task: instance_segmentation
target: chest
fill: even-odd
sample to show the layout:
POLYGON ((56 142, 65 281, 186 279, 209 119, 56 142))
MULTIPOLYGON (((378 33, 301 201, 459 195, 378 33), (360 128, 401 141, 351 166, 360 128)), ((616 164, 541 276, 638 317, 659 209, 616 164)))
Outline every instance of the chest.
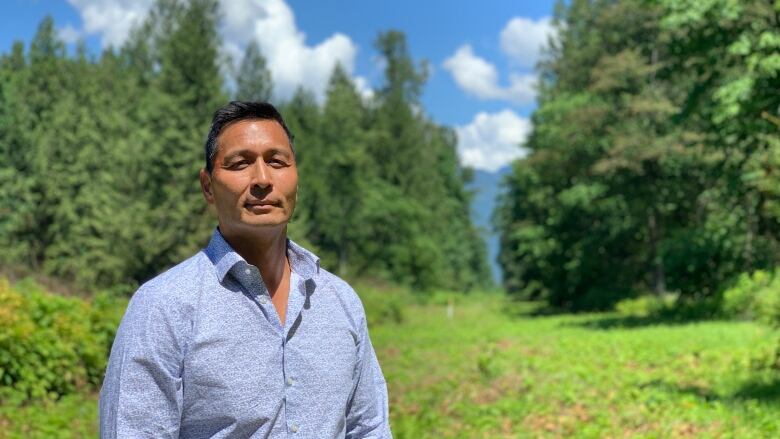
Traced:
POLYGON ((269 292, 271 297, 271 301, 274 307, 276 313, 282 326, 285 324, 289 297, 290 285, 290 276, 288 273, 275 288, 269 288, 269 292))
POLYGON ((232 294, 228 299, 207 301, 201 305, 195 317, 183 365, 184 421, 203 422, 209 425, 218 425, 220 419, 235 425, 272 425, 284 413, 300 409, 345 411, 354 385, 357 363, 358 337, 355 329, 336 301, 332 303, 325 297, 313 297, 287 316, 289 320, 283 328, 273 324, 272 302, 262 303, 246 294, 232 294))

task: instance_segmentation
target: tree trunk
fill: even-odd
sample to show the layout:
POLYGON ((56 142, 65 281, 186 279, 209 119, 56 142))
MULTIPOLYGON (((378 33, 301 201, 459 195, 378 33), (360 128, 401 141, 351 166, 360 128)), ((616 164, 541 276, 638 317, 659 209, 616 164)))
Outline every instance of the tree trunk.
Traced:
POLYGON ((343 277, 346 276, 348 267, 348 247, 349 243, 346 237, 346 226, 345 221, 342 221, 340 228, 340 237, 341 237, 338 250, 338 270, 339 276, 343 277))
POLYGON ((342 248, 340 252, 339 253, 339 260, 338 264, 339 276, 342 277, 346 276, 348 266, 347 262, 347 258, 346 249, 342 248))
POLYGON ((648 216, 649 243, 650 245, 650 257, 652 268, 652 289, 655 294, 660 295, 666 291, 665 276, 665 272, 662 257, 660 253, 660 245, 662 234, 661 228, 657 219, 657 212, 651 209, 648 216))
POLYGON ((758 233, 758 219, 756 213, 757 207, 756 209, 757 202, 754 202, 750 194, 746 194, 743 199, 746 215, 746 237, 743 250, 744 265, 742 270, 749 272, 753 270, 755 249, 754 248, 754 241, 755 237, 758 233))

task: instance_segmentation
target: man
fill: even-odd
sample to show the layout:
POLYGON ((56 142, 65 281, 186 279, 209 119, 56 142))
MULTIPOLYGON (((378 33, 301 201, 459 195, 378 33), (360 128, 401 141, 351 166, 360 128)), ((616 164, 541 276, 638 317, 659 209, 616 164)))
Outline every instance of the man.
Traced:
POLYGON ((199 173, 203 196, 216 209, 219 225, 205 249, 140 287, 132 298, 114 341, 100 398, 100 425, 102 438, 243 438, 247 437, 356 438, 390 438, 386 385, 368 335, 365 314, 356 293, 342 280, 320 267, 317 257, 286 238, 286 227, 295 207, 297 192, 297 167, 291 136, 278 110, 266 103, 232 102, 215 112, 206 144, 206 168, 199 173))

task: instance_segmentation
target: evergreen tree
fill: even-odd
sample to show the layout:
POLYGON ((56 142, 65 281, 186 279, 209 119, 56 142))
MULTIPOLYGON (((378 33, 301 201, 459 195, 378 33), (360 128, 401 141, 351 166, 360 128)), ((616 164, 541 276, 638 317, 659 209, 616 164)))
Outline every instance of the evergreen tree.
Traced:
POLYGON ((302 88, 298 88, 290 101, 279 108, 284 117, 287 125, 293 136, 293 142, 299 177, 298 199, 293 217, 288 225, 288 234, 292 239, 319 254, 323 253, 319 245, 313 238, 317 238, 311 230, 312 214, 318 208, 319 202, 316 196, 317 189, 321 183, 318 177, 320 170, 319 160, 322 155, 320 148, 321 142, 319 136, 321 120, 321 112, 312 93, 302 88))
POLYGON ((252 40, 248 44, 245 50, 243 58, 235 78, 237 88, 235 97, 237 100, 266 102, 271 99, 273 87, 271 74, 266 65, 266 61, 256 41, 252 40))
MULTIPOLYGON (((427 119, 421 109, 419 99, 427 74, 426 63, 416 64, 409 55, 404 34, 396 31, 380 33, 375 45, 385 59, 385 82, 378 94, 378 106, 373 119, 369 153, 374 158, 378 177, 387 187, 383 189, 384 206, 373 207, 388 217, 400 219, 394 223, 408 222, 410 230, 398 231, 395 237, 380 224, 373 224, 377 229, 370 236, 387 236, 387 242, 380 241, 390 253, 374 255, 377 259, 391 261, 388 270, 396 276, 409 278, 414 285, 425 288, 437 285, 467 290, 476 285, 490 283, 490 278, 484 258, 484 242, 479 236, 469 218, 469 198, 464 189, 464 175, 457 163, 455 148, 455 137, 452 132, 437 126, 427 119)), ((368 254, 376 250, 374 241, 369 246, 368 254)))
POLYGON ((316 169, 309 167, 307 171, 315 174, 307 177, 318 182, 310 188, 315 192, 307 195, 316 198, 318 204, 310 213, 311 236, 318 236, 317 242, 339 274, 345 275, 349 272, 350 262, 358 242, 370 238, 364 233, 362 215, 364 192, 369 189, 368 176, 372 174, 371 164, 366 150, 365 109, 356 88, 342 66, 338 63, 333 71, 327 91, 320 132, 321 148, 318 155, 316 169))
POLYGON ((678 291, 690 299, 714 294, 740 271, 771 266, 778 254, 773 232, 777 224, 766 209, 771 177, 761 170, 772 160, 776 127, 768 121, 777 110, 778 98, 767 91, 777 86, 776 43, 776 14, 766 2, 597 1, 576 1, 558 5, 555 21, 559 34, 540 66, 540 106, 533 116, 534 129, 527 143, 532 154, 516 163, 495 218, 501 233, 501 258, 507 288, 529 297, 543 297, 555 305, 575 308, 602 307, 642 289, 678 291))
POLYGON ((0 195, 0 243, 5 250, 0 258, 5 263, 17 263, 34 267, 37 266, 34 249, 37 244, 35 225, 35 213, 37 197, 34 191, 35 180, 31 172, 32 153, 29 148, 29 134, 31 113, 24 100, 25 86, 28 82, 29 71, 22 43, 16 41, 10 54, 3 56, 0 62, 0 154, 3 158, 0 162, 0 186, 4 188, 0 195))
POLYGON ((72 154, 64 148, 48 141, 57 137, 50 126, 52 120, 58 115, 54 107, 69 87, 63 74, 65 69, 64 46, 57 38, 52 17, 46 17, 41 23, 31 43, 26 68, 14 72, 10 80, 7 98, 6 147, 12 170, 11 175, 15 181, 10 182, 6 196, 10 198, 2 202, 11 212, 3 228, 12 242, 25 243, 15 245, 18 257, 34 269, 39 269, 44 262, 46 249, 54 238, 49 228, 57 217, 58 206, 62 201, 62 193, 58 193, 61 186, 54 186, 58 177, 63 177, 68 164, 73 162, 72 154))
MULTIPOLYGON (((214 221, 201 197, 197 174, 203 163, 202 143, 213 111, 226 102, 219 62, 218 11, 216 0, 158 0, 145 20, 119 50, 109 49, 93 59, 81 44, 73 57, 67 55, 50 17, 43 21, 27 53, 20 43, 0 59, 0 182, 6 190, 0 196, 0 241, 4 246, 2 266, 21 267, 66 279, 88 289, 111 287, 125 292, 193 253, 208 240, 214 221)), ((470 194, 463 188, 469 172, 457 166, 455 133, 426 119, 418 100, 425 74, 409 57, 403 33, 391 32, 380 36, 378 46, 388 58, 387 83, 376 100, 363 98, 342 66, 335 67, 322 108, 311 93, 301 89, 281 109, 291 130, 300 174, 299 202, 288 232, 292 238, 320 254, 326 267, 347 276, 372 276, 427 289, 442 286, 468 290, 489 279, 482 240, 469 219, 470 194)), ((240 98, 266 99, 271 85, 259 49, 250 44, 238 79, 240 98)))
POLYGON ((146 200, 151 209, 149 221, 155 232, 148 235, 146 245, 152 252, 148 260, 147 276, 153 275, 160 267, 168 266, 191 254, 205 244, 214 221, 209 215, 201 194, 197 176, 204 163, 202 146, 213 111, 226 101, 222 86, 218 54, 220 43, 217 31, 218 3, 211 0, 193 0, 183 4, 172 1, 160 1, 150 19, 150 28, 160 30, 153 53, 159 54, 159 72, 153 79, 144 103, 148 109, 143 115, 141 122, 148 130, 150 137, 144 147, 146 180, 148 184, 146 200))

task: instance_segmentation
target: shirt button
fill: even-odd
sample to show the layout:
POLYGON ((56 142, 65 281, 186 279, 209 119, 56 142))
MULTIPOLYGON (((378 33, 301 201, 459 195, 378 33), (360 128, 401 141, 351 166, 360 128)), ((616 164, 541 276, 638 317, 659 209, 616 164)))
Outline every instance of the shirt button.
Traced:
POLYGON ((268 302, 267 298, 263 296, 260 296, 259 299, 260 303, 263 304, 267 304, 268 302))
POLYGON ((288 386, 292 386, 294 383, 294 382, 292 378, 288 378, 287 380, 287 384, 288 386))
POLYGON ((251 270, 250 269, 246 269, 245 272, 246 275, 250 275, 251 274, 251 270))
POLYGON ((296 424, 292 424, 290 427, 290 429, 293 433, 297 433, 299 428, 298 427, 296 424))

